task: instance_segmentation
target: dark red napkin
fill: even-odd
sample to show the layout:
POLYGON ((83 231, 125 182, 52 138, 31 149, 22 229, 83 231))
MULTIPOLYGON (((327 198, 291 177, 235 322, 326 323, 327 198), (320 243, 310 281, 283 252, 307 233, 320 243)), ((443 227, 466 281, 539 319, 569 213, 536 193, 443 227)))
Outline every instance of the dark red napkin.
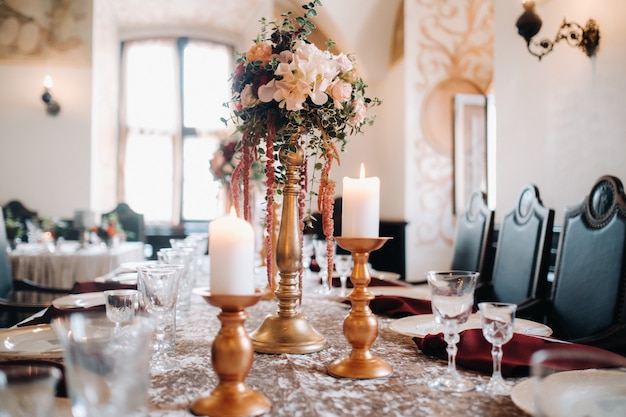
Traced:
POLYGON ((377 295, 374 299, 370 301, 370 308, 374 314, 388 316, 392 318, 399 318, 412 315, 425 314, 431 314, 432 312, 431 302, 428 300, 417 299, 399 296, 381 295, 377 295))
MULTIPOLYGON (((531 357, 538 350, 553 348, 600 352, 604 355, 614 355, 624 360, 620 355, 594 347, 585 345, 570 343, 565 344, 557 340, 552 341, 547 338, 542 338, 515 333, 511 341, 503 345, 502 372, 503 377, 519 377, 528 376, 530 372, 531 357)), ((469 329, 460 333, 460 340, 457 345, 458 351, 456 358, 457 365, 464 368, 481 372, 490 375, 493 368, 491 352, 491 345, 484 337, 481 329, 469 329)), ((443 333, 427 335, 423 338, 414 337, 413 340, 424 354, 447 360, 446 344, 443 333)))
MULTIPOLYGON (((105 305, 100 305, 88 308, 66 309, 59 309, 51 305, 42 315, 26 322, 19 324, 18 327, 50 323, 54 318, 66 316, 77 312, 84 313, 90 312, 105 311, 105 305)), ((70 292, 72 294, 77 294, 103 291, 113 289, 137 289, 136 284, 124 284, 117 282, 105 282, 84 281, 80 282, 75 282, 70 292)))

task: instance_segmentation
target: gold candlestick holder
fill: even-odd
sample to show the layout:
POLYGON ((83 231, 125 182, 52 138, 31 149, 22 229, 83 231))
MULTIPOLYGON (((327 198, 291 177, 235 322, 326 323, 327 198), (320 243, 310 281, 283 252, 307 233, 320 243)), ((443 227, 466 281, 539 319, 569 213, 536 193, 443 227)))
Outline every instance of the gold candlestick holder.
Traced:
POLYGON ((306 317, 297 312, 296 307, 302 293, 297 280, 302 260, 302 252, 300 244, 301 224, 299 217, 298 198, 300 193, 299 178, 300 167, 304 161, 304 152, 297 142, 293 142, 291 148, 295 147, 295 152, 288 147, 282 149, 280 153, 280 159, 286 169, 286 181, 283 191, 283 203, 280 227, 276 247, 276 263, 280 277, 275 295, 278 300, 278 309, 277 313, 267 316, 262 324, 250 334, 256 352, 275 354, 284 353, 305 354, 319 351, 327 347, 327 342, 323 335, 315 330, 306 317))
POLYGON ((255 416, 265 413, 271 408, 271 402, 262 394, 249 388, 244 381, 252 365, 254 352, 251 340, 243 325, 248 316, 244 309, 256 304, 265 292, 258 290, 252 295, 225 295, 211 294, 208 289, 199 289, 194 291, 203 297, 207 303, 220 308, 222 312, 217 316, 222 325, 214 340, 211 350, 212 356, 211 360, 213 368, 217 375, 219 382, 209 396, 196 399, 191 405, 191 412, 195 415, 217 417, 232 417, 255 416))
POLYGON ((343 325, 343 334, 352 347, 352 350, 348 356, 334 361, 327 368, 329 374, 336 377, 340 377, 360 379, 368 379, 386 377, 393 373, 393 368, 388 363, 372 354, 370 348, 378 336, 378 322, 376 317, 372 312, 369 306, 369 301, 375 297, 367 288, 371 280, 367 265, 370 253, 382 247, 390 238, 386 237, 370 238, 334 237, 338 245, 352 253, 354 264, 350 279, 354 288, 347 298, 351 301, 352 306, 349 314, 345 319, 343 325))

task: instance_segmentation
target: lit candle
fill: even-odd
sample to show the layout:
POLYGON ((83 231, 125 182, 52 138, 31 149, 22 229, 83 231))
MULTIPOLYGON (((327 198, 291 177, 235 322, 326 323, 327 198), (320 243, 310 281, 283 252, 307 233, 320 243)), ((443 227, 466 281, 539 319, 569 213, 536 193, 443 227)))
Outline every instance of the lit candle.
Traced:
POLYGON ((211 221, 209 225, 209 254, 211 259, 210 266, 210 290, 212 294, 243 295, 254 294, 254 234, 252 226, 246 221, 236 217, 235 210, 231 207, 230 215, 217 218, 211 221))
POLYGON ((53 83, 52 79, 50 75, 46 75, 44 79, 43 84, 44 88, 49 89, 50 89, 53 87, 53 83))
POLYGON ((365 178, 364 165, 361 164, 359 180, 347 177, 343 178, 342 221, 342 236, 347 237, 352 237, 371 238, 379 236, 380 186, 380 181, 378 177, 373 177, 365 178))

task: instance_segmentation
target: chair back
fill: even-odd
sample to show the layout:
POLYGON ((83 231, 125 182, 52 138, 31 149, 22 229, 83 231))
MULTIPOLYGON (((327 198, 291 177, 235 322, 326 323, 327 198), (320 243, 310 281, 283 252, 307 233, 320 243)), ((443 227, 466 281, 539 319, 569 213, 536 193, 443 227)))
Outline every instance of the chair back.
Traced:
POLYGON ((461 270, 476 271, 480 273, 479 284, 490 282, 493 257, 492 245, 493 241, 493 227, 494 211, 488 208, 484 193, 477 191, 472 194, 468 207, 465 211, 459 214, 456 225, 451 266, 452 270, 461 270))
POLYGON ((128 204, 121 202, 112 211, 102 214, 102 222, 105 223, 112 215, 116 215, 119 222, 126 235, 126 240, 131 241, 146 242, 145 231, 144 217, 143 215, 132 210, 128 204))
POLYGON ((5 232, 7 223, 11 220, 14 224, 20 228, 22 232, 21 236, 7 236, 11 239, 18 237, 23 241, 28 241, 28 221, 31 221, 34 225, 38 223, 38 213, 25 207, 21 201, 17 200, 11 200, 2 207, 2 211, 5 219, 5 232))
MULTIPOLYGON (((603 176, 596 182, 588 195, 581 204, 566 208, 562 228, 557 256, 551 299, 553 307, 549 324, 553 327, 555 336, 571 340, 593 337, 617 324, 623 327, 626 322, 626 200, 622 183, 618 178, 611 176, 603 176)), ((626 340, 622 340, 622 344, 626 345, 626 340)))
POLYGON ((8 299, 12 291, 13 287, 12 275, 10 263, 7 250, 7 240, 4 217, 2 211, 0 211, 0 299, 8 299))
POLYGON ((542 203, 536 186, 529 184, 522 188, 516 207, 506 214, 503 219, 499 231, 491 283, 493 291, 493 295, 497 301, 519 304, 527 300, 548 297, 547 291, 548 287, 547 277, 550 259, 550 253, 554 215, 554 210, 546 208, 542 203))

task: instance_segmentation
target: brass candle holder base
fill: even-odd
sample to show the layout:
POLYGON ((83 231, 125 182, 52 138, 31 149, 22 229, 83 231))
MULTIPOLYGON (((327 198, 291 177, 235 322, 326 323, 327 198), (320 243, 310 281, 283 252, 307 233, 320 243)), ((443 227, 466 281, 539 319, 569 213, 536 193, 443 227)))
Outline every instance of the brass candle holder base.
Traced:
POLYGON ((327 342, 323 336, 313 328, 306 317, 296 311, 296 307, 299 301, 301 293, 298 282, 298 276, 302 260, 301 239, 301 223, 299 216, 298 196, 300 195, 299 176, 299 170, 304 161, 304 152, 296 141, 289 146, 283 148, 280 153, 280 159, 286 170, 286 180, 283 190, 283 205, 280 226, 276 244, 276 264, 280 276, 275 294, 278 301, 278 310, 275 314, 267 316, 262 324, 250 334, 255 351, 262 353, 279 354, 283 353, 304 354, 320 351, 327 347, 327 342))
POLYGON ((354 265, 350 279, 354 288, 347 298, 351 301, 352 306, 349 314, 345 319, 343 325, 343 334, 352 347, 351 353, 346 357, 332 362, 326 369, 331 376, 360 379, 368 379, 385 377, 393 374, 393 368, 388 363, 372 354, 370 348, 378 334, 378 322, 376 317, 372 312, 369 306, 369 301, 375 297, 367 288, 371 279, 367 266, 369 253, 382 247, 390 237, 371 238, 334 237, 338 245, 344 249, 351 252, 354 261, 354 265))
POLYGON ((248 316, 244 309, 257 303, 265 292, 257 290, 254 295, 212 295, 208 289, 199 289, 194 291, 203 297, 209 304, 221 308, 221 313, 217 316, 222 325, 212 345, 211 351, 212 355, 211 361, 218 378, 219 382, 209 396, 196 399, 191 405, 191 412, 195 415, 217 417, 237 417, 261 415, 271 409, 271 402, 262 394, 249 388, 244 381, 252 365, 254 352, 251 340, 243 325, 248 316))

